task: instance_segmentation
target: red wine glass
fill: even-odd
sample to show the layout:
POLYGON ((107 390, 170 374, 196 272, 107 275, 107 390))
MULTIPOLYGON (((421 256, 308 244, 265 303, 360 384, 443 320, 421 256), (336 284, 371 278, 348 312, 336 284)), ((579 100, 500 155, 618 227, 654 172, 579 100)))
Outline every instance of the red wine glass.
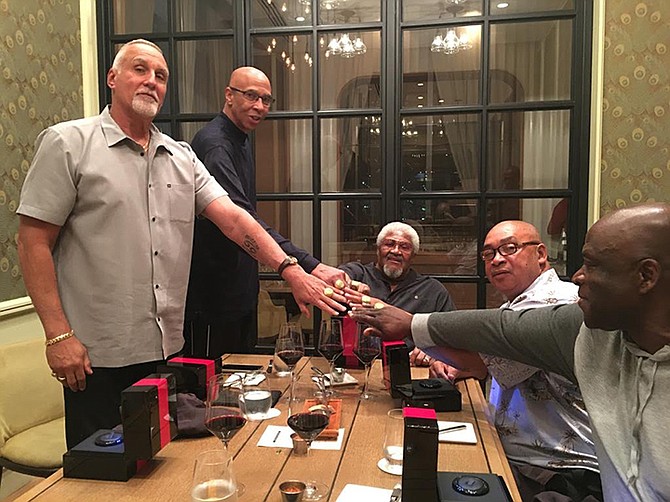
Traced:
POLYGON ((296 365, 305 354, 301 327, 296 323, 285 323, 280 327, 280 331, 276 342, 275 353, 287 366, 290 372, 291 379, 289 397, 289 416, 291 413, 291 408, 294 398, 295 374, 294 370, 296 365))
POLYGON ((354 347, 354 353, 365 368, 365 381, 363 390, 360 397, 362 399, 369 399, 373 396, 368 392, 369 378, 372 362, 381 354, 381 338, 378 336, 365 334, 364 332, 367 326, 359 323, 357 325, 357 334, 354 347))

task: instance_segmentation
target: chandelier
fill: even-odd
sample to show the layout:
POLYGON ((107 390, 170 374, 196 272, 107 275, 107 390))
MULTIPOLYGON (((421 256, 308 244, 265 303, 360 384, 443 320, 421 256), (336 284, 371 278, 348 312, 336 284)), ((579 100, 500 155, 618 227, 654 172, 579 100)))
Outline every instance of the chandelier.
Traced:
POLYGON ((431 44, 430 51, 436 53, 455 54, 461 51, 467 50, 472 48, 472 44, 469 39, 467 32, 463 31, 459 37, 455 28, 449 28, 444 36, 438 33, 434 38, 431 44))
MULTIPOLYGON (((360 36, 353 37, 348 33, 343 33, 338 38, 337 34, 332 38, 331 38, 326 47, 325 56, 327 59, 331 56, 340 56, 344 58, 352 58, 358 55, 366 54, 367 50, 367 47, 360 36)), ((325 45, 325 39, 322 37, 319 44, 323 47, 325 45)))
POLYGON ((295 73, 296 69, 296 59, 302 59, 307 66, 312 67, 313 63, 313 59, 309 52, 308 43, 306 40, 305 44, 305 49, 302 58, 296 58, 295 54, 297 49, 298 39, 298 35, 289 35, 285 38, 286 42, 283 44, 279 44, 276 38, 273 37, 266 50, 269 55, 275 52, 279 54, 286 69, 291 71, 291 73, 295 73))

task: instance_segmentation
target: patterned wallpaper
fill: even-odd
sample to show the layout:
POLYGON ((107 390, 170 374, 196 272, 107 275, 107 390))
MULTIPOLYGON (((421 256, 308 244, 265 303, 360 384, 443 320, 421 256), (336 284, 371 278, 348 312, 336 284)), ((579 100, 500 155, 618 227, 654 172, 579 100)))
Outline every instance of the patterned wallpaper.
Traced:
POLYGON ((601 199, 601 215, 617 208, 644 202, 670 202, 670 0, 649 0, 645 2, 630 0, 606 0, 603 123, 601 199))
POLYGON ((0 301, 21 297, 26 294, 20 272, 17 250, 18 219, 15 213, 19 202, 20 189, 33 156, 35 139, 44 128, 58 122, 83 116, 83 99, 79 10, 79 0, 0 0, 0 160, 0 275, 0 301))

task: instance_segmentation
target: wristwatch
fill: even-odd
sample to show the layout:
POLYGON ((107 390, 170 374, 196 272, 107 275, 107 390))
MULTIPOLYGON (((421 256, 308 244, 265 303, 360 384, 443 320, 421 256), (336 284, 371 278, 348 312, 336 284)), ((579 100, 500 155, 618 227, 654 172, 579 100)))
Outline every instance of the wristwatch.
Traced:
POLYGON ((281 277, 284 270, 288 267, 294 265, 298 265, 298 260, 295 256, 287 255, 285 259, 282 261, 278 267, 277 272, 280 276, 281 277))

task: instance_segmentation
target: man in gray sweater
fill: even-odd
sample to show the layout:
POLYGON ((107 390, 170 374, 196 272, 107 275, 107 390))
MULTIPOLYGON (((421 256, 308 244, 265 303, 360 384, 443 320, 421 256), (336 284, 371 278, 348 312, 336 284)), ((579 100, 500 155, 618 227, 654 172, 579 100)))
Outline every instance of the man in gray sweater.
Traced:
POLYGON ((502 310, 459 311, 444 313, 410 315, 391 306, 378 309, 355 307, 353 318, 379 328, 388 340, 412 336, 416 344, 430 354, 433 347, 448 346, 501 356, 557 373, 579 384, 591 422, 600 467, 605 501, 653 501, 670 500, 670 463, 666 460, 670 447, 670 437, 667 433, 670 408, 670 257, 670 204, 646 204, 613 212, 599 220, 588 232, 583 250, 584 265, 572 276, 579 289, 579 304, 522 311, 502 310))

